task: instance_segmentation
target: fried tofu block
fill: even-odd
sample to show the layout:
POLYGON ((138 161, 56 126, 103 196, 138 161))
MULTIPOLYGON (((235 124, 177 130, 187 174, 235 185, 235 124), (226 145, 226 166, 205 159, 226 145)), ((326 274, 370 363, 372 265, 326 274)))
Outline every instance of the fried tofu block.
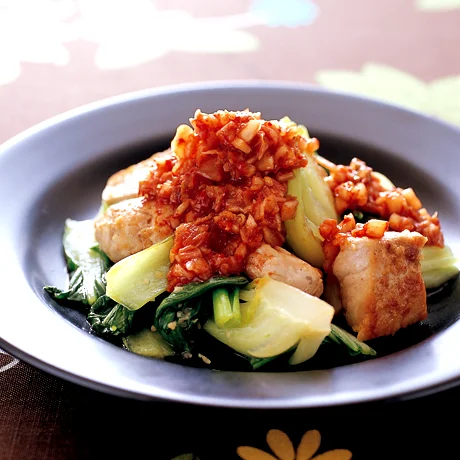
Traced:
POLYGON ((151 246, 172 234, 172 228, 165 221, 174 214, 174 208, 170 205, 160 206, 150 200, 145 200, 141 197, 124 200, 111 206, 101 215, 95 219, 95 235, 101 249, 109 257, 111 261, 116 262, 151 246), (157 223, 158 215, 165 223, 157 223))
POLYGON ((427 306, 426 291, 421 271, 421 250, 428 239, 418 233, 406 230, 402 232, 386 232, 381 239, 351 237, 344 239, 333 266, 333 272, 340 284, 340 289, 346 320, 357 334, 357 338, 364 341, 393 334, 400 329, 427 318, 427 306))
POLYGON ((110 176, 102 193, 102 200, 109 206, 124 200, 134 198, 138 196, 139 182, 146 179, 150 173, 150 168, 154 166, 156 162, 163 161, 171 157, 171 150, 169 149, 164 151, 153 154, 152 156, 142 161, 119 171, 110 176))
POLYGON ((291 253, 280 247, 273 247, 268 244, 262 244, 259 248, 248 257, 245 271, 251 279, 261 278, 265 276, 269 276, 274 279, 283 282, 299 289, 311 295, 319 297, 323 292, 323 287, 322 272, 291 253))

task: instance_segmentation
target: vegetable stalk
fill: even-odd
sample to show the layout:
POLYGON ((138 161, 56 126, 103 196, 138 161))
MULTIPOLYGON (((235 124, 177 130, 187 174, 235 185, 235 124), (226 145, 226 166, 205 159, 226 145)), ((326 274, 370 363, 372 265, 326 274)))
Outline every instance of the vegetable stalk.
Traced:
POLYGON ((213 306, 214 318, 216 325, 220 328, 231 327, 235 327, 239 325, 241 321, 241 314, 239 298, 239 287, 232 290, 228 290, 224 288, 218 288, 213 291, 213 306))

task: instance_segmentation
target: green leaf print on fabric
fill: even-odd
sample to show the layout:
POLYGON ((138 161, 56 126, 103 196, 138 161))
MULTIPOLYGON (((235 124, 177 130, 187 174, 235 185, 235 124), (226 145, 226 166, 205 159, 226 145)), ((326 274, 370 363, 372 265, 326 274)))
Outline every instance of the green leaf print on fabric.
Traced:
POLYGON ((317 72, 315 78, 318 83, 330 89, 343 91, 360 95, 395 104, 439 118, 454 124, 460 125, 460 75, 448 76, 429 82, 424 81, 404 71, 385 65, 374 63, 366 63, 359 72, 340 70, 329 70, 317 72))
POLYGON ((445 11, 453 9, 460 8, 460 0, 416 0, 416 8, 421 10, 436 11, 440 10, 445 11))

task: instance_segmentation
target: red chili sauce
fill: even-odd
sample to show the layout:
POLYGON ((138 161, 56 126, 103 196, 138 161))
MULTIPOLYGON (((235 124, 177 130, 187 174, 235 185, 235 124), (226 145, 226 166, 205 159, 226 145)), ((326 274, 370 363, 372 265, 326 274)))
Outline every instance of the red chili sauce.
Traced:
POLYGON ((180 126, 172 143, 172 155, 155 166, 146 180, 140 183, 139 194, 149 200, 154 200, 160 209, 165 205, 172 205, 175 209, 174 216, 166 218, 157 215, 162 225, 169 224, 174 232, 174 244, 170 254, 171 266, 168 275, 168 290, 195 281, 204 281, 215 275, 227 275, 243 273, 248 256, 264 242, 274 246, 282 246, 285 240, 284 221, 294 217, 298 203, 296 198, 287 195, 287 181, 293 177, 293 171, 307 164, 306 152, 317 148, 317 140, 304 137, 294 123, 261 120, 260 113, 219 111, 212 114, 205 114, 198 110, 191 122, 192 127, 184 125, 180 126))

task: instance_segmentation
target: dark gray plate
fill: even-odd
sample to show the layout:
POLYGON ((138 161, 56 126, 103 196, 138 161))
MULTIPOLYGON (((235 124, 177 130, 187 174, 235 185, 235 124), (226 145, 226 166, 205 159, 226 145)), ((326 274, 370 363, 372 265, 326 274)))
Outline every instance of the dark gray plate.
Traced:
POLYGON ((53 303, 42 291, 44 285, 66 285, 66 273, 61 251, 61 235, 65 218, 83 219, 93 217, 99 207, 102 188, 110 174, 168 145, 178 125, 187 122, 198 107, 206 112, 220 109, 261 111, 264 118, 279 118, 285 115, 304 125, 321 141, 321 153, 335 161, 346 162, 356 155, 403 187, 412 186, 430 212, 439 211, 446 241, 458 254, 460 242, 458 235, 460 191, 458 184, 458 154, 460 131, 451 126, 403 109, 360 98, 329 92, 313 87, 276 82, 221 82, 173 87, 134 93, 106 100, 60 115, 25 132, 0 147, 0 256, 0 347, 29 363, 50 373, 97 390, 138 399, 158 399, 218 406, 258 408, 289 408, 338 405, 377 400, 411 397, 456 385, 460 376, 460 324, 457 320, 460 308, 460 288, 457 279, 430 297, 430 317, 424 324, 412 326, 390 338, 374 343, 380 358, 356 363, 313 362, 312 370, 297 372, 238 372, 198 369, 135 355, 88 333, 82 315, 53 303))

